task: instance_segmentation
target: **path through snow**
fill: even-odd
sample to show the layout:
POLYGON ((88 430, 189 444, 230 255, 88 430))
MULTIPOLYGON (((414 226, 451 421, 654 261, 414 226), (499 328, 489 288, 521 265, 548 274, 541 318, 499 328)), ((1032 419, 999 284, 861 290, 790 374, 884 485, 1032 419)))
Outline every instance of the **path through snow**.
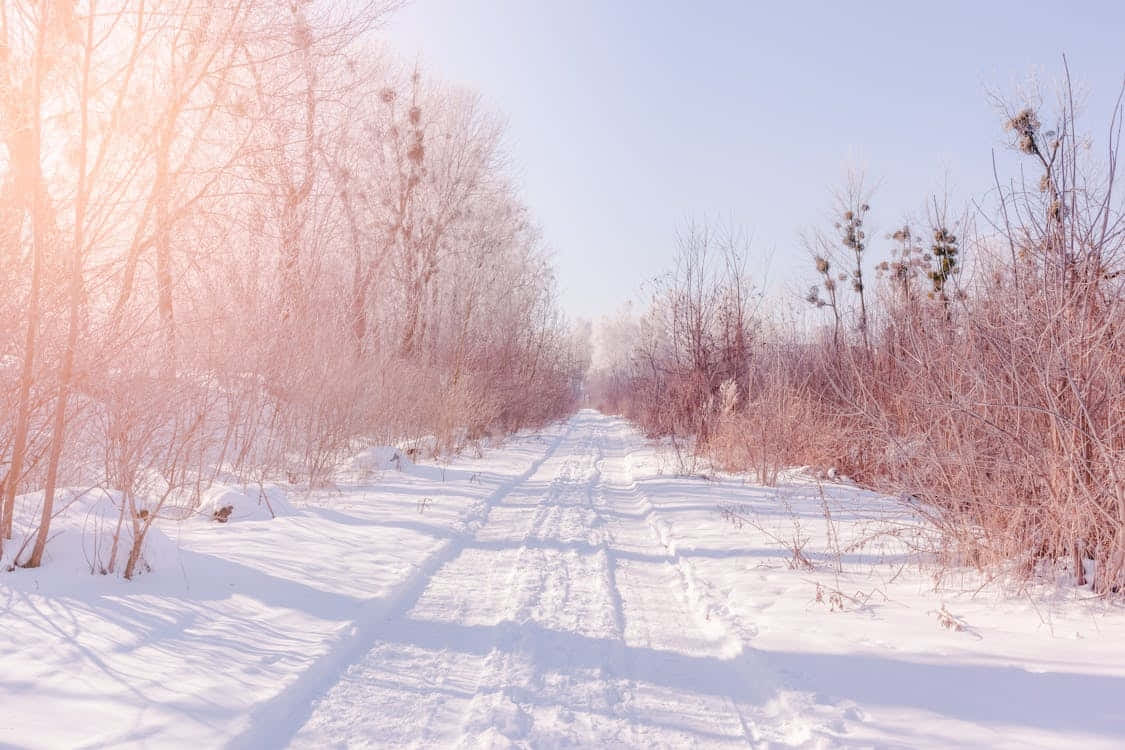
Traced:
MULTIPOLYGON (((700 607, 678 557, 667 546, 645 497, 634 485, 629 469, 627 432, 620 423, 588 412, 571 421, 565 435, 532 474, 506 492, 473 535, 460 543, 457 555, 438 569, 377 629, 369 650, 322 696, 294 737, 296 747, 357 746, 376 738, 392 743, 473 747, 616 747, 740 747, 763 738, 755 723, 755 708, 766 695, 762 681, 770 678, 738 658, 738 641, 700 607)), ((284 739, 273 724, 255 741, 284 739)), ((297 713, 291 726, 306 717, 297 713)))

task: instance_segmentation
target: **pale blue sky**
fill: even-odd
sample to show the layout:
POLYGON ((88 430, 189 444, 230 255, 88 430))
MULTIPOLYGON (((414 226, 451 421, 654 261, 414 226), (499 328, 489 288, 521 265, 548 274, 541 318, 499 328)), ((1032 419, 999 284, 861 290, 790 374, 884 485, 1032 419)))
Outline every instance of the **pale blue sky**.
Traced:
POLYGON ((795 286, 810 274, 798 234, 823 217, 848 165, 861 165, 880 186, 872 202, 872 222, 885 234, 949 180, 960 201, 991 188, 990 149, 1004 145, 999 117, 988 101, 987 90, 1011 91, 1036 68, 1048 79, 1061 72, 1061 54, 1067 52, 1075 78, 1091 91, 1090 112, 1099 137, 1125 70, 1125 2, 876 2, 820 3, 417 0, 394 16, 384 33, 397 51, 441 78, 479 90, 508 120, 508 143, 523 194, 554 251, 564 306, 570 316, 596 317, 612 311, 671 262, 674 230, 688 218, 728 217, 751 233, 759 256, 773 253, 768 282, 775 293, 795 286))

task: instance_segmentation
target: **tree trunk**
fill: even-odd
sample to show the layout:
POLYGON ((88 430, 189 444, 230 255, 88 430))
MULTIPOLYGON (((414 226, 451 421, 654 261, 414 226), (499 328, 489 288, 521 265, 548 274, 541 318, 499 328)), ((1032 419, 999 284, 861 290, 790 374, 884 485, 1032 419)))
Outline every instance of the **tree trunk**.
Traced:
POLYGON ((83 299, 83 262, 84 226, 87 195, 86 174, 87 164, 88 108, 89 68, 93 45, 93 16, 87 21, 86 53, 83 69, 82 94, 80 98, 80 145, 77 187, 75 201, 75 221, 70 269, 69 288, 68 333, 59 378, 41 518, 36 541, 26 567, 37 567, 41 564, 49 533, 60 460, 65 437, 67 403, 73 374, 80 322, 79 314, 83 299))
POLYGON ((43 260, 46 249, 45 213, 48 207, 43 205, 46 197, 42 184, 40 135, 42 83, 45 60, 47 2, 41 0, 39 7, 40 15, 32 91, 31 122, 28 140, 27 176, 32 195, 31 215, 33 240, 32 257, 32 277, 27 306, 28 318, 20 380, 17 418, 13 441, 12 458, 5 489, 0 539, 11 539, 15 497, 25 461, 31 409, 31 389, 34 379, 34 366, 40 317, 40 289, 42 282, 43 260))

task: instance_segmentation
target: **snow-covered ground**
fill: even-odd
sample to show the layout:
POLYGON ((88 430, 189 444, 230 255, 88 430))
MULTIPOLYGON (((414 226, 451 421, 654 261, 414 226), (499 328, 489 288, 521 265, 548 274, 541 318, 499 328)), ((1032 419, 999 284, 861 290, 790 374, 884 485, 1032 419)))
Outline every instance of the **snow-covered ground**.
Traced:
POLYGON ((288 499, 287 513, 216 523, 204 515, 163 529, 179 552, 160 555, 154 571, 127 582, 58 565, 0 574, 0 747, 676 747, 1125 747, 1125 613, 1120 606, 1044 590, 1022 597, 956 573, 936 591, 931 568, 915 563, 909 517, 895 505, 858 490, 791 477, 778 488, 761 488, 730 476, 679 477, 674 463, 620 420, 584 410, 564 424, 514 439, 480 459, 459 459, 446 467, 400 462, 401 471, 360 455, 336 491, 288 499))

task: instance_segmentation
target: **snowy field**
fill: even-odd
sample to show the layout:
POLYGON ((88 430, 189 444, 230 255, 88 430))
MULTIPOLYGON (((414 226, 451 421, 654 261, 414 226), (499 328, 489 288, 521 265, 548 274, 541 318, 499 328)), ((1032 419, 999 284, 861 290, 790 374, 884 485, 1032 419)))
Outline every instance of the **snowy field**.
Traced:
POLYGON ((777 488, 757 487, 731 476, 679 477, 676 463, 619 420, 585 410, 564 424, 511 440, 481 458, 387 468, 381 456, 358 456, 333 491, 288 498, 293 511, 270 520, 196 518, 163 527, 173 546, 155 558, 156 569, 133 582, 76 573, 65 551, 50 548, 46 568, 0 574, 0 748, 164 747, 299 748, 350 747, 826 747, 1125 747, 1125 610, 1065 587, 1019 593, 954 570, 935 588, 934 566, 916 564, 914 520, 893 504, 852 488, 790 476, 777 488))

